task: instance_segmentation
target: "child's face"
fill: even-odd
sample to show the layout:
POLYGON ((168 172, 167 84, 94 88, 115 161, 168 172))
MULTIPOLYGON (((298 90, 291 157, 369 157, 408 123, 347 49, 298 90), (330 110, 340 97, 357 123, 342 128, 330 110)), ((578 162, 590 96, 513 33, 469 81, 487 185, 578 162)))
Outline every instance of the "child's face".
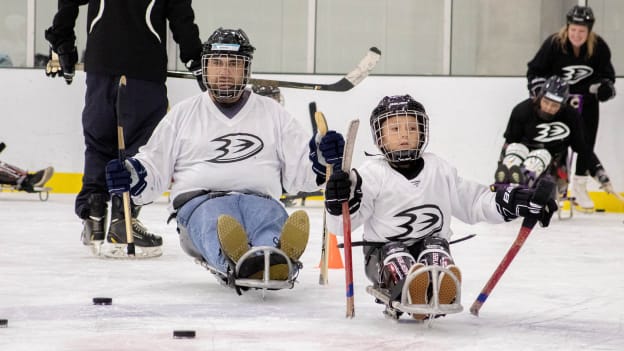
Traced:
POLYGON ((390 117, 385 121, 383 122, 381 130, 381 138, 382 146, 388 151, 395 151, 417 149, 419 142, 419 125, 416 117, 411 115, 401 115, 390 117))

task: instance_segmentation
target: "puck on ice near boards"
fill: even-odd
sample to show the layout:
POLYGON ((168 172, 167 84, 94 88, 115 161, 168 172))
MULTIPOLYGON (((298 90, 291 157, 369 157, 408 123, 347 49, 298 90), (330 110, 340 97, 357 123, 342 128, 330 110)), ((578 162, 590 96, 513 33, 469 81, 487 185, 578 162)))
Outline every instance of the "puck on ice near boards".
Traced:
POLYGON ((174 330, 173 333, 173 338, 179 339, 184 338, 195 338, 196 333, 195 332, 194 330, 174 330))
POLYGON ((605 209, 600 209, 598 208, 594 211, 599 212, 605 212, 605 209))
POLYGON ((8 326, 8 320, 6 319, 0 319, 0 328, 7 328, 8 326))
POLYGON ((94 297, 92 300, 94 305, 111 305, 112 303, 112 298, 106 297, 94 297))

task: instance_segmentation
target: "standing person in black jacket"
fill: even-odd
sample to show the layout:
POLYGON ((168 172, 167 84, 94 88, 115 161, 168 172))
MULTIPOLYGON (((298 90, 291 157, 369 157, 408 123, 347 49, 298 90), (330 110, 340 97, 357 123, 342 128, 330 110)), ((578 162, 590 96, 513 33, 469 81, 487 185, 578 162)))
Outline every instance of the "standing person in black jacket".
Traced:
MULTIPOLYGON (((529 83, 529 89, 533 97, 538 96, 546 78, 552 75, 562 76, 570 84, 570 93, 576 97, 570 100, 577 103, 577 108, 581 109, 583 131, 586 141, 593 151, 595 145, 599 119, 599 102, 607 101, 615 96, 615 74, 611 59, 610 49, 604 40, 592 30, 595 19, 592 8, 583 6, 574 6, 567 14, 567 24, 558 32, 546 39, 535 56, 528 64, 527 76, 529 83)), ((578 205, 585 209, 593 209, 594 205, 586 191, 587 175, 591 161, 579 153, 577 161, 575 175, 573 182, 573 191, 578 205)))
MULTIPOLYGON (((85 55, 86 89, 85 105, 82 115, 83 131, 86 145, 82 188, 75 201, 75 212, 83 221, 82 241, 86 245, 90 245, 96 255, 117 256, 125 253, 126 235, 122 199, 118 196, 111 196, 111 219, 107 234, 108 252, 100 251, 100 246, 104 239, 108 196, 105 177, 105 167, 108 161, 118 157, 117 145, 117 119, 115 105, 120 75, 128 77, 125 92, 130 108, 124 112, 123 128, 127 155, 134 155, 140 146, 144 145, 166 112, 168 104, 165 82, 167 72, 166 25, 168 21, 175 40, 180 46, 180 57, 188 69, 195 74, 202 90, 206 90, 201 81, 201 59, 202 45, 190 0, 108 0, 58 0, 58 13, 54 17, 52 26, 44 32, 51 45, 51 59, 46 68, 46 75, 63 77, 67 84, 71 84, 74 76, 74 67, 78 60, 74 29, 80 6, 88 3, 87 40, 85 55)), ((161 254, 162 238, 148 231, 137 219, 140 207, 132 205, 132 224, 134 241, 138 255, 153 257, 161 254)))

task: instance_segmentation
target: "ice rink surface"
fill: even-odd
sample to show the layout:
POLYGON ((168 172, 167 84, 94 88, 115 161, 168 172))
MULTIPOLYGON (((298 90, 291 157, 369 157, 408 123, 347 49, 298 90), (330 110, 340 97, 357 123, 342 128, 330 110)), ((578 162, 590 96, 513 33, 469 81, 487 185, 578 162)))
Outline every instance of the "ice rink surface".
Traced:
MULTIPOLYGON (((8 319, 8 328, 0 328, 0 351, 73 350, 333 350, 624 350, 624 214, 577 214, 569 221, 553 220, 552 227, 535 229, 483 307, 478 318, 468 312, 469 307, 516 237, 521 221, 497 225, 469 225, 453 220, 454 239, 475 232, 475 238, 452 246, 452 253, 463 274, 463 312, 435 320, 431 328, 404 317, 398 322, 383 318, 382 309, 364 290, 368 282, 364 275, 361 248, 354 248, 355 319, 345 319, 344 270, 330 270, 329 286, 318 285, 322 214, 321 203, 308 202, 306 207, 311 219, 311 240, 302 258, 304 268, 294 289, 268 292, 263 300, 259 290, 237 296, 234 291, 220 285, 214 277, 181 251, 174 224, 167 224, 166 198, 143 209, 141 219, 153 231, 164 236, 164 256, 149 260, 123 260, 99 259, 90 255, 79 239, 82 225, 73 212, 73 195, 51 194, 47 202, 39 201, 36 194, 0 193, 0 319, 8 319), (172 331, 181 329, 197 331, 196 339, 172 339, 172 331), (92 297, 112 297, 112 306, 92 305, 92 297)), ((354 233, 354 241, 362 237, 359 230, 354 233)))

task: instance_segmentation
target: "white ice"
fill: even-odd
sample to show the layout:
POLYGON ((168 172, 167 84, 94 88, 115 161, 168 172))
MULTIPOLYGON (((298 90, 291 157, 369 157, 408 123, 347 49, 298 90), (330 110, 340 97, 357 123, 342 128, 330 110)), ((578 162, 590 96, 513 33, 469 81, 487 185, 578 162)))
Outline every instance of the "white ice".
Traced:
MULTIPOLYGON (((304 268, 294 289, 268 292, 264 301, 259 290, 238 295, 219 284, 214 277, 181 251, 174 224, 166 224, 166 198, 144 208, 141 218, 150 229, 164 236, 164 256, 149 260, 108 260, 92 257, 80 241, 81 222, 73 215, 73 195, 51 194, 47 202, 39 201, 35 194, 0 192, 0 319, 8 319, 8 328, 0 328, 0 350, 150 350, 437 350, 624 350, 624 227, 622 214, 577 214, 569 221, 553 220, 552 227, 535 229, 476 317, 468 312, 469 307, 516 237, 521 221, 498 225, 466 225, 454 219, 455 238, 472 233, 478 234, 475 238, 452 246, 453 255, 463 274, 463 312, 435 320, 431 328, 403 317, 400 322, 383 318, 382 309, 364 290, 368 282, 364 275, 361 248, 354 248, 355 319, 345 319, 344 269, 331 270, 328 287, 318 285, 322 212, 320 204, 308 201, 305 208, 311 216, 311 239, 303 258, 304 268), (179 329, 196 330, 196 339, 172 339, 172 332, 179 329), (112 297, 112 306, 94 306, 92 297, 112 297)), ((362 235, 355 231, 354 241, 362 235)))

